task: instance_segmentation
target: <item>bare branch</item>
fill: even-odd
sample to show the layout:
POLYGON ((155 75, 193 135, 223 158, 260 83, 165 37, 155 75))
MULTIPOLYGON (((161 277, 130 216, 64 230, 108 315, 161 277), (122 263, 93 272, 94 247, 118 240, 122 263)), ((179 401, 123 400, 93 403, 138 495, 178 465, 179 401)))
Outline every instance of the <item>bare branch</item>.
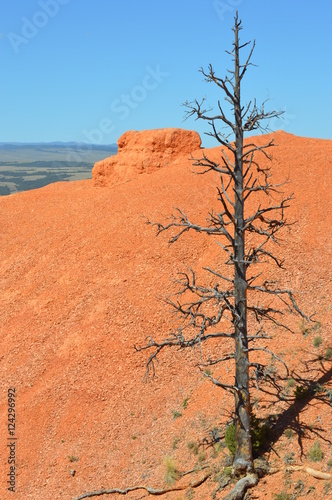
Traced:
POLYGON ((249 115, 246 120, 243 126, 243 131, 251 131, 259 129, 260 130, 265 131, 261 124, 262 120, 269 120, 281 116, 285 111, 273 111, 269 112, 265 111, 265 103, 264 101, 260 108, 258 108, 255 101, 253 106, 250 110, 249 115))
POLYGON ((256 213, 246 219, 245 218, 243 231, 250 229, 253 222, 258 219, 262 222, 267 225, 270 230, 274 229, 278 226, 284 226, 285 222, 283 216, 284 209, 290 206, 288 203, 293 197, 293 195, 281 200, 278 205, 273 205, 268 207, 262 208, 260 204, 256 212, 256 213), (277 219, 269 219, 265 218, 265 214, 273 211, 281 211, 281 215, 279 220, 277 219))
POLYGON ((219 379, 215 379, 208 373, 200 368, 201 371, 205 378, 206 377, 207 378, 215 385, 222 388, 223 389, 234 394, 234 392, 238 391, 238 389, 235 385, 225 384, 221 382, 220 381, 219 379))
POLYGON ((213 360, 209 358, 208 358, 207 362, 203 363, 200 363, 199 366, 210 366, 215 365, 228 360, 234 359, 235 357, 234 353, 233 353, 231 354, 230 354, 221 358, 220 358, 213 360))
POLYGON ((275 146, 274 141, 274 139, 271 139, 270 142, 264 145, 260 146, 257 145, 252 143, 246 144, 243 147, 243 152, 242 157, 243 159, 255 152, 259 151, 263 153, 267 159, 271 160, 271 157, 266 153, 265 149, 275 146), (247 148, 251 148, 248 151, 247 148))
MULTIPOLYGON (((155 496, 161 496, 168 493, 175 491, 180 491, 198 487, 202 484, 212 475, 212 471, 209 468, 209 466, 202 466, 201 470, 205 469, 209 469, 203 476, 192 482, 188 484, 169 487, 161 489, 157 489, 143 485, 133 486, 123 489, 116 488, 108 489, 104 489, 82 494, 74 500, 81 500, 93 497, 113 494, 128 495, 131 491, 144 490, 149 494, 155 496)), ((198 471, 195 469, 187 472, 180 475, 182 477, 186 475, 191 474, 198 471)))
POLYGON ((233 284, 234 286, 234 280, 229 278, 225 276, 220 273, 216 272, 216 271, 211 269, 209 267, 205 268, 202 269, 205 269, 212 274, 220 278, 233 284))
POLYGON ((201 68, 200 72, 202 73, 208 83, 213 82, 223 90, 228 98, 233 104, 235 103, 235 99, 233 93, 228 89, 227 85, 231 84, 232 88, 233 86, 232 82, 227 78, 223 79, 218 77, 216 77, 215 73, 211 64, 210 64, 208 68, 208 73, 205 72, 203 68, 201 68))
MULTIPOLYGON (((243 69, 240 75, 240 81, 241 81, 249 65, 251 65, 250 61, 255 47, 255 40, 253 41, 252 47, 246 62, 243 66, 243 69)), ((243 48, 247 45, 251 43, 249 42, 248 42, 244 44, 240 46, 239 45, 239 50, 243 48)))
POLYGON ((210 339, 225 338, 234 338, 233 334, 222 332, 217 332, 210 334, 203 334, 200 331, 196 336, 186 340, 182 333, 182 329, 180 328, 178 333, 173 335, 172 337, 161 342, 155 342, 151 336, 146 345, 138 347, 134 345, 135 352, 139 352, 153 348, 155 349, 148 359, 146 366, 146 372, 145 379, 148 380, 155 377, 155 362, 158 362, 157 356, 162 349, 171 347, 186 348, 192 348, 196 345, 198 345, 210 339))
MULTIPOLYGON (((228 163, 226 159, 222 157, 222 160, 226 169, 227 170, 220 168, 220 164, 217 163, 206 157, 206 156, 203 152, 203 157, 201 158, 195 158, 191 156, 192 163, 193 161, 193 166, 206 167, 208 169, 202 172, 205 173, 211 171, 211 170, 220 173, 218 174, 223 174, 228 175, 232 177, 234 175, 231 169, 231 167, 230 163, 228 163)), ((232 150, 230 145, 230 149, 232 150)))
POLYGON ((249 352, 256 351, 262 351, 267 353, 270 355, 279 362, 284 365, 285 368, 287 373, 287 376, 289 376, 289 370, 287 364, 279 357, 272 351, 269 350, 264 347, 253 347, 248 349, 249 352))
POLYGON ((208 227, 203 227, 199 225, 191 223, 188 218, 186 214, 179 208, 174 209, 181 215, 177 216, 173 215, 171 217, 171 222, 165 225, 161 223, 157 222, 152 222, 148 219, 146 223, 153 226, 157 228, 155 233, 158 235, 163 232, 171 228, 180 228, 180 231, 173 236, 169 239, 169 243, 171 244, 177 241, 181 235, 190 230, 205 233, 209 235, 214 235, 225 236, 230 242, 232 245, 233 239, 223 223, 222 219, 219 219, 218 225, 213 224, 208 227))

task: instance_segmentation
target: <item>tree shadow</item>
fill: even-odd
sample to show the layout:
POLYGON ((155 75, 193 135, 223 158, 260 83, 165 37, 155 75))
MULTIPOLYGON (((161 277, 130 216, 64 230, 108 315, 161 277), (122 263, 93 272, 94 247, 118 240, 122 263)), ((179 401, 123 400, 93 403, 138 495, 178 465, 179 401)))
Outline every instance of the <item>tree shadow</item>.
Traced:
MULTIPOLYGON (((306 367, 305 374, 308 376, 298 375, 295 370, 291 374, 295 387, 294 396, 290 397, 285 397, 284 390, 284 386, 276 380, 271 380, 269 385, 273 387, 273 393, 265 388, 260 389, 268 395, 276 397, 280 401, 284 401, 289 404, 289 407, 277 414, 271 415, 266 419, 260 419, 264 424, 268 426, 269 432, 266 433, 266 440, 259 450, 259 454, 272 450, 277 454, 274 445, 288 429, 296 433, 301 453, 301 459, 304 455, 303 446, 303 438, 309 433, 313 434, 327 443, 331 445, 332 442, 326 435, 327 430, 321 426, 308 425, 302 422, 300 418, 301 414, 310 406, 325 404, 332 408, 332 390, 324 386, 332 380, 332 368, 326 368, 322 359, 318 357, 309 361, 301 362, 306 367), (320 373, 313 378, 308 375, 313 371, 320 373), (318 363, 320 367, 314 367, 318 363)), ((275 399, 274 402, 270 402, 269 409, 272 409, 275 403, 275 399)))
MULTIPOLYGON (((278 453, 274 446, 285 432, 287 430, 292 431, 297 437, 300 450, 300 457, 304 457, 303 438, 311 434, 332 446, 332 442, 326 435, 329 430, 320 425, 307 424, 301 421, 301 414, 310 406, 325 404, 332 408, 332 389, 327 389, 326 385, 332 380, 332 367, 326 367, 330 362, 319 357, 306 361, 299 361, 305 367, 300 376, 295 369, 286 378, 278 377, 278 375, 265 377, 264 382, 258 389, 267 396, 265 401, 266 409, 270 411, 270 415, 266 418, 257 416, 259 412, 252 411, 251 428, 254 458, 260 458, 264 453, 272 451, 279 457, 278 453), (294 385, 294 394, 290 396, 285 396, 285 389, 288 380, 292 380, 294 385), (275 410, 276 401, 286 403, 288 407, 277 414, 275 410)), ((228 423, 212 428, 202 441, 197 444, 204 449, 213 447, 218 443, 222 443, 225 450, 225 431, 228 425, 234 422, 234 410, 228 410, 228 423)))

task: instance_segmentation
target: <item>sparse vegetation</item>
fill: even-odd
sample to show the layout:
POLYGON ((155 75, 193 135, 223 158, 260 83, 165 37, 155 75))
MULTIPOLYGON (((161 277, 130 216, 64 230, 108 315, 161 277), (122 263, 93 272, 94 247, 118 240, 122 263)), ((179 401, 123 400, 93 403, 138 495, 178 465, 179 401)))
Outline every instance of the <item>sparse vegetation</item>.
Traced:
POLYGON ((325 351, 325 352, 324 356, 326 360, 328 360, 332 359, 332 348, 327 348, 325 351))
POLYGON ((172 410, 173 419, 176 419, 182 416, 182 413, 176 410, 172 410))
POLYGON ((270 427, 267 421, 268 420, 257 418, 253 412, 250 416, 250 421, 252 437, 252 443, 253 451, 257 453, 264 445, 266 442, 268 433, 270 432, 270 427))
POLYGON ((324 494, 327 495, 331 495, 331 490, 332 488, 331 489, 331 485, 332 487, 331 482, 327 482, 324 487, 324 494))
POLYGON ((68 455, 68 458, 71 463, 76 462, 80 459, 79 458, 72 455, 68 455))
POLYGON ((284 433, 287 438, 287 439, 291 439, 293 437, 293 433, 292 429, 288 428, 284 431, 286 432, 284 433))
POLYGON ((324 455, 324 454, 320 446, 320 445, 319 441, 316 441, 310 449, 308 455, 309 460, 313 462, 319 462, 323 459, 324 455))
POLYGON ((227 478, 228 477, 232 475, 232 467, 225 467, 223 472, 223 476, 224 474, 227 478))
POLYGON ((213 443, 214 442, 220 441, 220 431, 218 427, 214 426, 209 432, 209 434, 213 443))
POLYGON ((287 387, 291 388, 294 387, 295 383, 296 383, 294 379, 292 378, 291 378, 287 380, 287 387))
MULTIPOLYGON (((267 436, 268 431, 269 433, 270 427, 266 420, 257 418, 252 412, 250 418, 251 434, 251 438, 253 451, 257 453, 262 447, 266 442, 267 436)), ((234 455, 235 451, 235 425, 232 423, 227 426, 225 434, 225 443, 231 454, 234 455)))
POLYGON ((291 453, 287 453, 284 457, 284 463, 288 465, 291 464, 293 464, 295 462, 294 457, 295 456, 294 452, 289 452, 291 453))
POLYGON ((308 326, 307 322, 303 317, 299 325, 302 335, 306 336, 311 332, 311 328, 312 327, 308 326))
POLYGON ((188 405, 189 399, 190 398, 185 398, 182 404, 184 410, 185 409, 186 409, 188 405))
POLYGON ((316 321, 312 329, 315 331, 319 332, 321 329, 321 323, 320 321, 316 321))
POLYGON ((180 438, 174 438, 172 446, 172 447, 174 451, 177 447, 179 442, 180 442, 180 438))
POLYGON ((198 445, 195 441, 191 441, 187 443, 188 450, 189 449, 194 455, 198 455, 199 449, 198 445))
POLYGON ((281 493, 274 494, 274 500, 293 500, 294 498, 294 496, 285 492, 281 492, 281 493))
POLYGON ((235 455, 235 425, 232 423, 227 426, 225 434, 225 442, 226 446, 231 454, 231 455, 235 455))
POLYGON ((321 336, 316 336, 314 339, 313 344, 315 348, 316 346, 316 348, 320 346, 323 342, 323 340, 321 336))
POLYGON ((193 489, 194 488, 190 488, 186 493, 186 500, 193 500, 195 495, 195 493, 193 489))
POLYGON ((220 441, 214 444, 214 451, 213 455, 215 459, 216 457, 224 447, 224 444, 220 441))
POLYGON ((308 394, 309 391, 307 387, 301 386, 296 386, 295 391, 295 398, 298 400, 302 400, 306 398, 308 394))
POLYGON ((316 384, 315 385, 313 389, 315 394, 316 393, 324 393, 325 391, 325 389, 323 385, 318 383, 316 384))
POLYGON ((165 468, 166 466, 166 471, 165 480, 167 484, 171 485, 175 483, 175 482, 179 477, 179 472, 177 468, 173 457, 169 456, 165 456, 164 460, 165 468))

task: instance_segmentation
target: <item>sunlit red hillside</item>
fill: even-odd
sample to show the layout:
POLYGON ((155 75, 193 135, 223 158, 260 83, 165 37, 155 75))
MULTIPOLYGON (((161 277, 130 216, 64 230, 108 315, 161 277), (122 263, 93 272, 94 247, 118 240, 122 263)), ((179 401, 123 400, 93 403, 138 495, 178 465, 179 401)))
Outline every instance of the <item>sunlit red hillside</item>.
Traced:
MULTIPOLYGON (((201 455, 192 454, 187 443, 209 441, 213 427, 221 428, 230 418, 233 407, 233 397, 212 385, 196 369, 198 352, 166 351, 160 356, 156 379, 146 384, 143 380, 148 353, 135 353, 134 344, 142 345, 150 335, 160 339, 169 332, 175 320, 160 298, 175 290, 174 280, 178 273, 191 266, 199 272, 204 266, 225 260, 215 240, 187 233, 174 245, 168 246, 167 234, 157 237, 145 218, 160 221, 178 206, 193 218, 201 219, 216 202, 216 188, 212 175, 194 175, 189 155, 201 154, 195 141, 174 151, 170 142, 165 161, 137 164, 137 151, 147 159, 151 154, 165 156, 160 149, 152 151, 136 144, 128 155, 123 152, 113 170, 100 170, 93 180, 53 184, 41 189, 0 198, 1 252, 0 266, 1 416, 1 452, 0 499, 15 498, 6 489, 7 459, 7 388, 15 387, 17 395, 17 499, 73 499, 86 492, 108 488, 143 484, 155 487, 166 487, 164 456, 172 456, 181 472, 211 461, 222 464, 227 450, 221 450, 217 457, 212 447, 201 446, 201 455), (108 173, 107 182, 100 179, 108 173)), ((296 377, 318 380, 322 377, 324 388, 331 388, 331 363, 323 355, 331 345, 331 255, 331 197, 332 141, 302 138, 278 131, 273 136, 278 147, 273 148, 272 170, 276 181, 291 180, 284 188, 287 193, 294 192, 294 199, 288 212, 288 220, 297 222, 284 232, 278 253, 285 261, 286 270, 277 276, 295 290, 301 307, 322 324, 308 335, 299 318, 292 320, 295 334, 273 331, 274 340, 264 344, 285 359, 296 377), (314 348, 315 336, 321 336, 322 344, 314 348)), ((312 398, 296 413, 297 406, 287 414, 294 437, 287 438, 284 433, 288 425, 280 418, 279 436, 266 458, 276 467, 285 467, 285 455, 293 453, 294 465, 309 465, 308 450, 319 439, 325 457, 313 467, 326 472, 332 455, 331 444, 332 412, 328 402, 312 398)), ((288 490, 284 471, 262 479, 255 491, 256 499, 272 499, 274 493, 295 491, 293 487, 301 479, 309 493, 308 498, 323 498, 326 484, 299 470, 290 476, 293 485, 288 490)), ((272 398, 253 389, 257 416, 286 411, 291 403, 285 401, 269 406, 272 398)), ((184 490, 161 497, 171 499, 206 499, 218 485, 209 479, 189 494, 184 490)), ((143 491, 129 494, 130 499, 143 498, 143 491)), ((218 159, 217 149, 203 151, 218 159)), ((272 137, 262 136, 255 141, 261 144, 272 137)), ((149 147, 153 147, 154 132, 150 132, 149 147)), ((108 498, 124 498, 115 494, 108 498)))

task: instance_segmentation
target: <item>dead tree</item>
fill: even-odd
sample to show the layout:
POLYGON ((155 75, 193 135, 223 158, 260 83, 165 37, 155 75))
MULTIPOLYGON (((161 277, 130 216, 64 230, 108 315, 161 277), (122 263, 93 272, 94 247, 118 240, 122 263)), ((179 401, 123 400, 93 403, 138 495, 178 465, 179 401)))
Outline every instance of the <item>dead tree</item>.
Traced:
POLYGON ((226 263, 231 269, 230 276, 217 270, 206 267, 207 273, 218 281, 214 286, 199 284, 194 271, 183 273, 177 299, 166 300, 182 318, 181 326, 162 342, 150 338, 145 346, 135 347, 139 351, 147 349, 152 351, 147 363, 147 375, 154 373, 154 362, 160 352, 166 347, 189 348, 217 339, 232 339, 233 350, 219 358, 201 358, 199 369, 231 360, 235 363, 235 380, 233 384, 226 384, 209 372, 205 374, 214 384, 234 394, 235 402, 235 429, 236 449, 233 467, 235 475, 242 475, 253 471, 253 460, 250 425, 250 377, 254 375, 256 386, 264 369, 264 363, 250 362, 249 353, 256 351, 264 351, 279 361, 284 362, 265 347, 257 345, 257 340, 271 338, 265 329, 269 323, 290 329, 280 321, 285 308, 306 318, 297 305, 291 290, 280 287, 277 281, 264 278, 261 272, 254 272, 254 267, 267 260, 281 269, 283 264, 270 248, 277 240, 278 232, 287 225, 285 211, 293 195, 284 197, 279 185, 271 183, 269 149, 274 146, 272 139, 260 147, 251 141, 244 143, 244 133, 266 129, 262 123, 280 115, 278 111, 265 111, 265 103, 259 108, 254 100, 243 107, 241 100, 241 85, 252 58, 255 42, 240 44, 239 33, 242 28, 237 12, 235 18, 233 49, 228 54, 232 57, 234 67, 225 78, 217 77, 211 64, 206 71, 200 70, 207 82, 218 86, 225 99, 231 106, 233 117, 229 119, 219 100, 217 112, 205 108, 205 101, 186 102, 187 116, 208 121, 210 128, 208 134, 216 139, 221 146, 219 162, 214 161, 203 153, 202 158, 192 158, 194 166, 201 167, 200 173, 214 172, 218 179, 217 193, 221 211, 212 211, 208 214, 206 227, 191 222, 184 211, 179 209, 164 223, 148 221, 155 226, 157 234, 171 230, 170 244, 176 242, 183 233, 191 230, 216 237, 226 256, 226 263), (253 198, 257 198, 257 207, 250 216, 244 209, 253 198), (257 330, 248 333, 248 318, 251 314, 257 322, 257 330), (263 305, 255 299, 261 294, 271 297, 270 305, 263 305), (240 64, 240 53, 249 46, 244 64, 240 64), (220 131, 220 125, 228 127, 230 134, 225 134, 220 131), (250 234, 254 243, 247 244, 245 236, 250 234), (262 206, 261 201, 265 196, 268 203, 262 206), (188 295, 194 298, 188 303, 188 295), (229 136, 236 138, 232 143, 229 136))

